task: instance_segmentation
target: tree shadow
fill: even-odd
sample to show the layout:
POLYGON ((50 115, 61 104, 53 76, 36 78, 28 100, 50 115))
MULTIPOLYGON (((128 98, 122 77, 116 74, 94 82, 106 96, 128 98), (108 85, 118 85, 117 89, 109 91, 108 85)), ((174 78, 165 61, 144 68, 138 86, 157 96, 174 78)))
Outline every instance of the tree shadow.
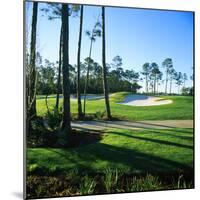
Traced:
POLYGON ((111 134, 116 134, 122 136, 124 136, 140 140, 141 140, 157 143, 167 145, 178 147, 186 148, 191 149, 193 149, 193 146, 182 144, 177 143, 163 140, 150 138, 145 137, 141 137, 134 135, 130 135, 126 133, 115 132, 111 132, 111 134))
MULTIPOLYGON (((87 164, 87 165, 82 164, 80 159, 76 160, 77 159, 68 156, 64 153, 54 148, 50 148, 52 149, 49 149, 49 151, 53 152, 59 155, 58 159, 61 157, 63 157, 71 162, 76 165, 76 168, 81 169, 83 169, 87 171, 91 171, 90 165, 87 164)), ((77 154, 76 150, 74 150, 73 153, 77 154)))
MULTIPOLYGON (((192 167, 182 163, 153 155, 151 154, 143 153, 133 149, 129 149, 124 147, 119 147, 101 143, 99 143, 92 147, 79 149, 74 149, 73 152, 76 158, 76 159, 69 158, 65 152, 56 151, 52 149, 52 151, 57 152, 59 156, 63 157, 71 162, 73 162, 77 168, 88 171, 94 171, 98 169, 94 166, 98 166, 97 162, 102 161, 100 162, 109 161, 114 168, 117 164, 121 164, 132 170, 133 173, 155 173, 166 172, 164 173, 175 171, 192 170, 192 167)), ((102 167, 99 168, 102 170, 102 167)), ((110 163, 109 165, 108 167, 110 167, 110 163)))
POLYGON ((189 133, 192 134, 190 133, 192 132, 185 129, 183 130, 185 131, 174 129, 177 128, 177 127, 162 125, 157 124, 153 123, 139 122, 133 122, 132 126, 127 120, 127 124, 122 121, 112 121, 106 122, 108 121, 103 122, 99 120, 100 121, 95 120, 97 121, 87 121, 81 123, 89 125, 95 125, 99 127, 103 127, 118 128, 117 126, 121 126, 129 128, 138 128, 147 129, 147 130, 156 128, 165 129, 169 129, 167 130, 173 129, 172 131, 175 132, 185 133, 189 133), (151 127, 154 126, 156 127, 151 127))
MULTIPOLYGON (((177 128, 179 127, 172 126, 162 125, 153 123, 141 122, 135 122, 139 124, 152 125, 158 127, 172 128, 177 128)), ((188 133, 192 133, 186 130, 184 130, 184 132, 188 133)), ((182 131, 176 130, 174 131, 179 132, 180 132, 182 131)))
MULTIPOLYGON (((174 132, 180 132, 191 133, 190 131, 184 130, 185 131, 179 130, 174 129, 179 127, 170 126, 162 125, 161 125, 153 123, 139 122, 135 121, 137 122, 133 122, 133 125, 129 124, 121 123, 121 125, 126 127, 128 128, 132 127, 130 128, 136 128, 149 129, 147 130, 151 129, 155 129, 151 126, 155 126, 155 128, 166 129, 173 129, 174 132), (146 127, 144 126, 145 124, 146 126, 146 127)), ((113 124, 114 125, 119 124, 120 126, 120 122, 115 123, 113 122, 109 122, 109 124, 113 124)))
MULTIPOLYGON (((169 136, 173 138, 177 138, 185 140, 193 141, 194 137, 193 139, 193 136, 187 136, 172 134, 173 133, 160 132, 154 129, 155 130, 148 130, 148 132, 144 132, 142 133, 147 135, 149 134, 153 134, 161 136, 169 136)), ((189 133, 184 131, 179 131, 179 132, 184 134, 189 133)), ((169 131, 178 132, 173 130, 168 129, 166 130, 169 131)), ((190 132, 189 132, 190 134, 192 133, 190 132)))

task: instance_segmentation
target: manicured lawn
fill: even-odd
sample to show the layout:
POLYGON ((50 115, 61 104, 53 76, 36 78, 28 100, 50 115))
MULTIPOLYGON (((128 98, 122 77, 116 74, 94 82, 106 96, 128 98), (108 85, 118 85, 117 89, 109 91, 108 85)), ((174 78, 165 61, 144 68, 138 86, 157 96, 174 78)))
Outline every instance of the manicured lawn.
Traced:
MULTIPOLYGON (((123 98, 130 93, 124 92, 120 92, 122 93, 117 93, 111 96, 110 100, 111 106, 112 115, 120 119, 135 120, 156 120, 179 119, 193 119, 193 97, 189 96, 163 96, 164 99, 169 99, 174 100, 172 104, 156 106, 137 107, 125 105, 121 105, 116 102, 123 101, 123 98)), ((86 113, 92 113, 103 112, 105 109, 104 99, 98 100, 88 100, 86 104, 86 113)), ((37 100, 37 111, 39 116, 43 116, 46 112, 45 100, 40 97, 37 100)), ((77 113, 77 101, 71 101, 71 113, 77 113)), ((55 104, 55 98, 49 98, 48 103, 51 109, 55 104)), ((60 105, 62 105, 62 97, 60 100, 60 105)))
POLYGON ((53 174, 57 172, 64 174, 65 173, 72 169, 77 169, 81 171, 94 172, 101 172, 108 168, 116 168, 125 173, 163 173, 178 172, 194 168, 193 167, 193 129, 180 129, 156 130, 151 129, 147 130, 108 130, 103 136, 102 140, 96 143, 74 148, 63 149, 59 148, 27 148, 27 165, 28 173, 36 174, 40 172, 44 174, 53 174))

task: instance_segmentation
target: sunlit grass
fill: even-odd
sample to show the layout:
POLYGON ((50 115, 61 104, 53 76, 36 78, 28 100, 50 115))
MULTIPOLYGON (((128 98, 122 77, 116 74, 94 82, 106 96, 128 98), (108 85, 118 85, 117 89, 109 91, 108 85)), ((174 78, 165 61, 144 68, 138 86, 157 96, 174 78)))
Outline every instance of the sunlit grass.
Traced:
MULTIPOLYGON (((123 101, 124 97, 129 93, 125 92, 121 92, 117 93, 111 95, 110 100, 111 111, 113 116, 121 119, 134 120, 155 120, 178 119, 193 119, 193 97, 189 96, 162 96, 163 99, 168 99, 174 101, 170 104, 155 106, 142 106, 138 107, 134 106, 123 105, 116 103, 123 101)), ((103 98, 98 100, 90 100, 86 102, 86 114, 101 112, 105 112, 105 103, 103 98)), ((41 99, 41 95, 39 100, 37 98, 37 112, 39 116, 43 116, 46 112, 45 99, 41 99)), ((73 114, 77 114, 77 103, 75 100, 71 100, 71 111, 73 114)), ((48 104, 51 109, 55 106, 56 100, 55 98, 48 98, 48 104)), ((60 100, 60 107, 62 104, 62 97, 60 100)))

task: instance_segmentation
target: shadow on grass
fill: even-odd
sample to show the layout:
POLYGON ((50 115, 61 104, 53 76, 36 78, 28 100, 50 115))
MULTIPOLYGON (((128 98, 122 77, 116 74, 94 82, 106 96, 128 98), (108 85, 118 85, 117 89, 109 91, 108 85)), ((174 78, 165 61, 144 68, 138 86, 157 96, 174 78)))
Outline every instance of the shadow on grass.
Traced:
MULTIPOLYGON (((94 127, 98 128, 99 126, 99 129, 108 128, 119 128, 119 126, 122 130, 122 127, 125 127, 125 129, 135 129, 139 128, 148 130, 153 129, 166 129, 170 131, 170 129, 172 129, 171 131, 181 133, 188 133, 192 134, 194 133, 186 129, 183 130, 185 131, 174 129, 178 127, 176 127, 161 125, 151 123, 141 122, 133 122, 132 126, 127 120, 128 124, 122 121, 105 121, 97 120, 93 121, 78 121, 78 123, 83 125, 83 126, 78 128, 81 129, 88 129, 83 127, 85 125, 90 126, 92 131, 92 129, 96 129, 91 126, 96 126, 94 127)), ((74 127, 77 128, 76 124, 77 122, 74 121, 74 127)))
MULTIPOLYGON (((177 135, 172 133, 167 133, 163 131, 164 132, 160 132, 154 129, 155 130, 148 130, 148 132, 143 132, 143 134, 148 134, 146 135, 151 134, 157 135, 158 133, 160 137, 161 136, 169 136, 173 138, 177 138, 185 140, 193 141, 193 136, 189 136, 177 135)), ((184 131, 185 130, 181 131, 177 131, 176 129, 176 131, 169 129, 166 130, 169 132, 169 131, 172 132, 179 132, 185 134, 189 133, 184 131)), ((190 134, 194 132, 189 132, 190 134)))
MULTIPOLYGON (((180 161, 176 161, 170 158, 162 157, 158 155, 154 155, 154 151, 143 152, 132 148, 128 148, 125 146, 120 147, 118 146, 107 144, 95 140, 97 143, 90 143, 84 146, 80 145, 72 148, 47 148, 47 152, 43 154, 39 151, 33 152, 32 156, 32 160, 37 159, 33 162, 38 162, 38 170, 31 172, 38 174, 42 172, 41 174, 64 173, 71 169, 76 168, 87 172, 94 171, 92 172, 101 171, 105 168, 112 167, 116 167, 121 168, 127 173, 128 171, 132 173, 159 173, 163 172, 167 173, 173 171, 182 171, 189 170, 191 171, 193 167, 191 163, 185 164, 180 161), (49 169, 55 166, 55 170, 49 169)), ((117 135, 113 137, 116 138, 123 136, 122 139, 126 137, 129 138, 136 139, 135 142, 139 141, 144 141, 148 143, 155 143, 164 146, 167 156, 167 152, 170 147, 181 148, 179 151, 192 151, 194 146, 167 140, 169 139, 167 138, 160 139, 149 137, 148 138, 148 134, 162 135, 165 136, 165 130, 162 131, 150 130, 145 132, 141 136, 139 133, 135 134, 123 133, 124 132, 111 131, 106 134, 111 135, 117 135)), ((166 133, 171 137, 176 136, 170 133, 166 133)), ((101 133, 97 136, 101 138, 101 133)), ((180 137, 186 137, 185 135, 180 137)), ((187 139, 191 139, 189 136, 187 139)))
MULTIPOLYGON (((184 131, 180 130, 176 130, 175 128, 179 128, 177 127, 169 126, 156 124, 152 123, 140 122, 133 122, 133 125, 122 123, 120 124, 120 121, 116 123, 112 122, 109 122, 109 128, 110 127, 111 127, 110 125, 116 125, 118 124, 123 126, 128 128, 127 129, 131 127, 132 128, 140 128, 149 130, 150 129, 155 129, 151 127, 154 126, 154 127, 160 129, 158 128, 163 129, 169 129, 167 130, 173 129, 172 131, 177 132, 184 133, 182 132, 187 133, 191 133, 191 131, 185 130, 184 131)), ((103 123, 101 124, 106 126, 105 123, 106 122, 103 123)), ((113 126, 113 128, 117 128, 115 127, 113 126)), ((101 123, 100 121, 99 123, 101 123)))
MULTIPOLYGON (((127 169, 132 170, 132 173, 156 173, 165 172, 165 173, 173 171, 192 170, 192 167, 181 163, 149 154, 140 152, 135 150, 122 147, 118 147, 106 144, 101 143, 97 143, 94 148, 90 148, 93 146, 88 146, 88 148, 76 149, 73 150, 73 154, 69 159, 69 154, 65 153, 65 151, 59 151, 55 149, 48 149, 51 151, 58 154, 58 161, 62 157, 70 162, 72 162, 77 168, 88 171, 95 171, 98 169, 93 165, 98 165, 95 161, 102 161, 100 162, 108 161, 114 167, 119 164, 127 167, 127 169)), ((98 164, 101 165, 101 163, 98 164)))
POLYGON ((191 131, 183 130, 185 131, 173 129, 175 128, 179 128, 177 127, 171 126, 161 125, 152 123, 140 122, 136 122, 140 124, 151 125, 163 128, 172 128, 174 132, 177 132, 184 133, 182 132, 187 133, 191 133, 191 131))
POLYGON ((147 141, 161 144, 174 146, 176 147, 180 147, 184 148, 193 149, 193 146, 186 145, 173 142, 163 140, 157 139, 148 138, 144 137, 134 136, 136 135, 130 135, 126 133, 114 132, 112 132, 112 134, 116 134, 122 136, 124 136, 136 139, 143 140, 147 141))

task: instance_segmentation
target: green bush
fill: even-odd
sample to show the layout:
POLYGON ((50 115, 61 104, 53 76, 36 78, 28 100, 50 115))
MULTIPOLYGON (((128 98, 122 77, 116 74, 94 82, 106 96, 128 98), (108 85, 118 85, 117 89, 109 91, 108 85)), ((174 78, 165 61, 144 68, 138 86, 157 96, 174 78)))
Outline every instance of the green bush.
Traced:
POLYGON ((57 140, 57 135, 56 131, 50 130, 45 126, 45 120, 41 118, 37 118, 31 121, 31 128, 28 134, 27 135, 27 142, 28 146, 35 147, 45 147, 45 146, 49 147, 54 146, 54 145, 57 140))
POLYGON ((106 192, 109 193, 113 191, 116 187, 119 177, 119 174, 118 169, 113 170, 109 168, 105 170, 105 177, 103 178, 103 182, 105 186, 106 192))
POLYGON ((172 184, 174 189, 183 189, 192 188, 193 183, 192 182, 188 182, 185 180, 183 175, 180 175, 177 180, 173 180, 173 183, 172 184))
POLYGON ((142 177, 138 178, 137 177, 133 177, 132 180, 128 180, 127 178, 126 185, 126 190, 130 192, 139 192, 151 190, 157 190, 161 189, 161 183, 158 179, 158 177, 154 176, 148 174, 146 177, 142 177))
POLYGON ((106 111, 105 110, 103 111, 97 111, 95 114, 95 118, 100 119, 104 118, 106 111))
POLYGON ((82 195, 93 194, 95 189, 96 183, 97 182, 93 179, 88 177, 88 175, 86 175, 86 177, 85 175, 80 183, 80 194, 82 195))
POLYGON ((55 106, 54 108, 50 110, 45 114, 45 118, 47 121, 49 128, 53 129, 54 130, 58 129, 60 125, 62 118, 62 114, 61 109, 62 109, 61 107, 59 111, 55 106))

